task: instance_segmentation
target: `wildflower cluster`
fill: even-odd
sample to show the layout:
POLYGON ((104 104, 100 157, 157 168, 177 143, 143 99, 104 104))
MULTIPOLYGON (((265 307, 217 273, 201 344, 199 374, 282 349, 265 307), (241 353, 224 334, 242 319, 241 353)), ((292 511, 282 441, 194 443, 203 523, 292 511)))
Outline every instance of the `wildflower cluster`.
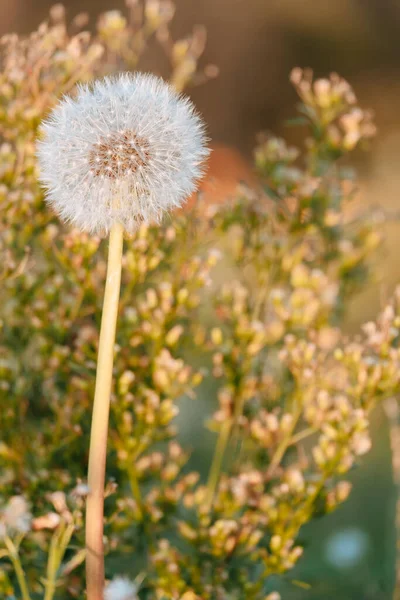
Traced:
MULTIPOLYGON (((348 497, 352 486, 341 477, 370 449, 369 414, 379 400, 395 395, 399 381, 399 316, 397 299, 383 311, 377 322, 365 325, 364 336, 348 341, 336 326, 351 294, 368 278, 367 257, 379 245, 379 235, 373 222, 348 216, 347 202, 352 188, 344 169, 333 162, 326 168, 327 148, 318 137, 318 147, 307 140, 305 153, 287 146, 282 139, 264 138, 255 153, 264 191, 256 193, 245 190, 235 204, 211 212, 214 230, 228 235, 230 252, 223 257, 230 281, 221 276, 214 297, 217 321, 205 334, 206 346, 212 353, 212 376, 222 382, 217 392, 219 406, 208 425, 219 434, 208 482, 184 495, 185 519, 178 525, 182 541, 176 550, 166 539, 161 542, 154 562, 166 597, 179 598, 183 591, 193 593, 195 598, 266 598, 269 577, 289 571, 304 553, 297 541, 301 527, 322 512, 329 512, 348 497), (174 574, 168 575, 168 565, 174 564, 174 574)), ((348 84, 334 76, 331 83, 329 111, 340 88, 343 93, 335 115, 345 116, 355 102, 348 84)), ((308 115, 315 101, 300 94, 305 102, 301 112, 308 115)), ((316 116, 308 116, 313 134, 316 116)), ((360 135, 360 143, 370 136, 370 130, 360 135)), ((328 119, 321 107, 320 120, 328 119)))
MULTIPOLYGON (((201 198, 189 214, 184 210, 158 227, 141 222, 126 243, 112 402, 105 512, 107 600, 242 600, 280 600, 272 575, 282 575, 295 565, 304 551, 299 540, 300 529, 318 513, 331 511, 349 495, 350 485, 342 477, 370 449, 369 416, 377 402, 394 395, 399 383, 399 293, 378 319, 353 340, 346 339, 338 326, 352 293, 369 280, 368 258, 380 241, 376 223, 347 209, 355 187, 337 159, 369 139, 373 131, 369 115, 359 110, 350 86, 338 77, 313 82, 308 74, 297 70, 291 75, 302 100, 301 113, 308 130, 304 149, 292 149, 282 139, 262 138, 254 156, 261 181, 257 190, 239 189, 236 201, 214 208, 201 198), (206 391, 214 402, 206 423, 217 439, 208 478, 205 482, 178 430, 180 401, 201 403, 206 391)), ((82 598, 84 587, 83 509, 88 490, 85 481, 90 415, 105 264, 102 239, 64 227, 43 206, 43 195, 38 184, 34 142, 39 124, 61 94, 101 73, 136 65, 139 56, 153 37, 166 49, 173 62, 172 80, 176 88, 214 73, 194 74, 204 43, 203 29, 175 44, 168 29, 175 9, 169 0, 130 2, 130 18, 114 11, 101 16, 96 36, 69 33, 60 7, 52 11, 52 21, 26 40, 13 37, 4 51, 0 89, 1 249, 13 258, 2 282, 0 325, 0 393, 2 398, 0 460, 0 594, 4 597, 82 598)), ((101 147, 96 157, 106 160, 101 147)))

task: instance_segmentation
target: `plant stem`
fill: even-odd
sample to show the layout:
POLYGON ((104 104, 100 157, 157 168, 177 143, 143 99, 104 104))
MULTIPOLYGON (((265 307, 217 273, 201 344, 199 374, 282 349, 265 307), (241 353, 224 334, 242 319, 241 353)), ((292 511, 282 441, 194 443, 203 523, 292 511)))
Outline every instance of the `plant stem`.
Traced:
POLYGON ((138 481, 136 470, 134 463, 132 463, 128 469, 128 476, 132 495, 136 503, 136 511, 138 520, 143 521, 143 510, 141 493, 138 481))
POLYGON ((313 427, 309 427, 305 429, 292 436, 290 440, 289 446, 295 445, 301 441, 315 434, 318 430, 317 428, 313 427))
POLYGON ((10 560, 11 560, 17 579, 19 585, 23 600, 31 600, 25 576, 20 559, 18 550, 12 540, 7 536, 4 541, 8 551, 10 560))
POLYGON ((218 483, 223 461, 224 455, 230 439, 232 431, 235 425, 237 426, 240 417, 243 411, 244 401, 244 397, 239 386, 238 395, 234 406, 233 415, 222 424, 213 457, 208 479, 206 493, 205 504, 208 509, 211 509, 218 483))
POLYGON ((112 380, 113 358, 120 287, 123 240, 123 226, 117 222, 112 228, 110 234, 107 273, 101 323, 94 402, 93 409, 89 456, 88 477, 88 485, 89 489, 86 512, 86 574, 87 600, 103 600, 104 578, 104 550, 103 537, 104 515, 104 491, 109 412, 112 380))
POLYGON ((62 522, 54 533, 51 542, 48 558, 44 600, 53 600, 56 590, 59 570, 67 548, 75 528, 73 524, 68 525, 64 522, 62 522))
POLYGON ((300 404, 294 411, 293 416, 293 420, 291 425, 288 429, 277 448, 273 455, 266 474, 268 478, 272 478, 277 468, 280 464, 289 446, 291 445, 293 433, 301 416, 302 412, 300 404))
POLYGON ((228 443, 234 420, 230 419, 223 423, 222 427, 221 427, 214 454, 208 478, 205 502, 206 507, 210 509, 212 505, 218 482, 224 456, 228 443))

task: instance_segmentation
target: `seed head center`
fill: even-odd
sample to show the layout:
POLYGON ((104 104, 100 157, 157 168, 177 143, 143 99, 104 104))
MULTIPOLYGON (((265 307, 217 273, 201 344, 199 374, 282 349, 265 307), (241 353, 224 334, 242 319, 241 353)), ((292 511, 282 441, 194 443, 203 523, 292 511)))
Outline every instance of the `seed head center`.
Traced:
POLYGON ((139 136, 132 131, 127 130, 122 132, 116 132, 100 139, 91 149, 89 153, 89 163, 92 174, 96 176, 102 176, 112 179, 116 179, 132 173, 136 173, 139 169, 144 168, 148 165, 151 154, 148 141, 144 138, 139 136))

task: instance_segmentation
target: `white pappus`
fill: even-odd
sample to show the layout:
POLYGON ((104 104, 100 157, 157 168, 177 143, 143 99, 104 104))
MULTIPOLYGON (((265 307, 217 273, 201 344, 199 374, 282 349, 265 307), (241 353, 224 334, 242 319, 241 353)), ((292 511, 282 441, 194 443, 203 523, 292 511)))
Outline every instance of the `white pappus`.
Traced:
POLYGON ((202 174, 204 162, 209 153, 203 123, 190 100, 180 95, 168 84, 161 79, 152 75, 123 73, 115 77, 107 77, 92 84, 81 85, 75 98, 65 96, 53 110, 42 128, 44 136, 38 143, 38 155, 41 181, 47 191, 46 199, 60 217, 85 231, 106 234, 115 222, 120 222, 126 231, 132 232, 143 222, 159 221, 163 213, 174 207, 179 207, 189 195, 193 193, 202 174))
POLYGON ((107 586, 104 593, 104 600, 138 600, 137 593, 137 589, 136 585, 132 583, 129 579, 122 577, 115 577, 107 586))

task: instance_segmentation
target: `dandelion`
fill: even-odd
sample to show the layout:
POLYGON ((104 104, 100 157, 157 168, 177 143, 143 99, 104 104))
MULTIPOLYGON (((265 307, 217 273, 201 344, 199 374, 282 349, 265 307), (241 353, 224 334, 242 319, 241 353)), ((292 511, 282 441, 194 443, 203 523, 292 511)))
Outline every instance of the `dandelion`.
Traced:
POLYGON ((205 144, 204 126, 189 100, 179 95, 166 83, 155 76, 122 74, 115 78, 106 78, 89 86, 81 86, 75 99, 67 97, 60 102, 43 126, 44 138, 38 145, 38 156, 42 182, 47 190, 47 201, 62 219, 79 227, 85 231, 110 234, 107 274, 101 325, 89 455, 86 530, 86 566, 87 600, 103 599, 104 571, 103 521, 106 455, 114 348, 121 276, 121 268, 124 231, 133 232, 144 222, 159 221, 163 213, 174 207, 178 207, 195 189, 202 172, 202 165, 208 153, 205 144))
POLYGON ((76 98, 64 97, 43 126, 45 138, 38 145, 38 155, 42 182, 47 190, 47 200, 61 218, 88 232, 109 233, 114 223, 120 223, 126 231, 132 232, 143 222, 159 221, 164 212, 181 205, 195 190, 202 173, 202 166, 208 154, 205 144, 204 126, 189 100, 176 93, 170 86, 155 76, 123 74, 115 78, 108 78, 80 87, 76 98))
POLYGON ((32 516, 30 512, 28 504, 24 497, 19 495, 11 497, 4 509, 1 516, 1 526, 0 531, 12 535, 16 533, 25 534, 31 529, 32 516))
POLYGON ((25 574, 21 562, 19 552, 19 546, 21 539, 32 529, 32 516, 29 505, 25 498, 19 494, 10 498, 6 505, 0 513, 0 540, 4 543, 6 550, 6 554, 11 562, 19 584, 22 600, 31 600, 25 574), (15 535, 17 539, 12 539, 15 535))
POLYGON ((137 600, 137 588, 131 581, 126 578, 116 577, 109 583, 105 590, 104 600, 137 600))

